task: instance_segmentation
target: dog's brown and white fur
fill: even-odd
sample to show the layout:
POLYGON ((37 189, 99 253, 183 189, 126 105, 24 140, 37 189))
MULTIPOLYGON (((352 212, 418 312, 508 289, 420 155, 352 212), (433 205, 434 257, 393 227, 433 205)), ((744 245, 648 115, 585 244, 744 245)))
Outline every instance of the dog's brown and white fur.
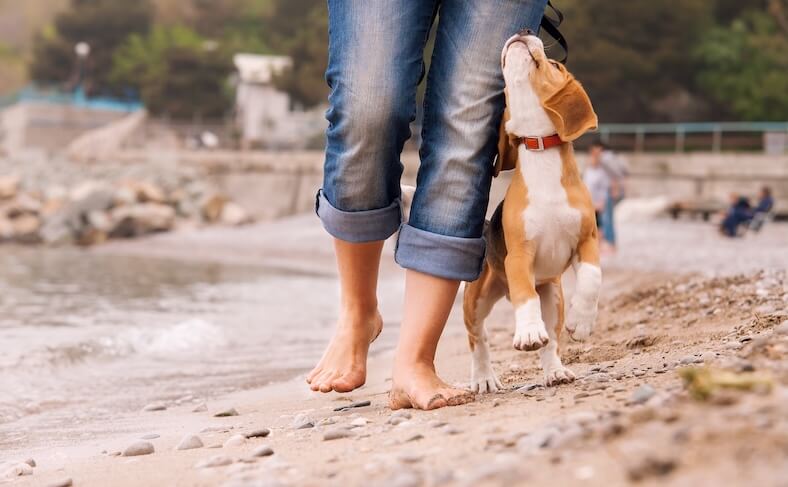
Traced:
POLYGON ((541 40, 535 36, 518 34, 508 40, 502 52, 502 64, 506 87, 507 112, 504 117, 499 152, 499 166, 514 165, 516 170, 504 199, 495 212, 486 230, 488 248, 484 269, 479 279, 466 285, 464 297, 464 317, 473 358, 470 388, 477 392, 495 392, 502 386, 493 370, 484 322, 496 302, 506 295, 514 306, 516 326, 513 343, 517 350, 539 350, 546 386, 574 381, 574 374, 562 365, 558 351, 558 339, 564 324, 572 339, 583 340, 589 336, 596 318, 601 276, 594 209, 588 192, 581 179, 570 142, 597 125, 597 120, 587 95, 579 84, 564 67, 546 58, 541 40), (528 150, 518 142, 519 137, 548 136, 557 133, 563 142, 559 146, 541 151, 528 150), (571 264, 574 268, 577 283, 565 323, 561 276, 571 264))

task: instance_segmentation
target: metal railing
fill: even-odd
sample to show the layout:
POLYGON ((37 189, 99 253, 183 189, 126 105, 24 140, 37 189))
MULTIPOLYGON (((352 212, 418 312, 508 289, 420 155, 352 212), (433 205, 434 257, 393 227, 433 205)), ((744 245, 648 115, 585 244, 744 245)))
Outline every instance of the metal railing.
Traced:
MULTIPOLYGON (((631 143, 632 149, 636 152, 643 152, 646 148, 646 138, 655 136, 663 138, 670 136, 673 140, 673 149, 677 152, 684 152, 687 148, 687 138, 694 135, 707 136, 699 138, 706 146, 704 150, 711 149, 712 152, 720 152, 723 148, 723 139, 725 135, 731 136, 735 134, 740 138, 749 136, 750 145, 755 144, 753 135, 760 135, 762 140, 764 134, 770 133, 785 134, 788 139, 788 121, 784 122, 704 122, 682 123, 649 123, 645 124, 629 123, 623 123, 601 124, 598 130, 598 135, 603 142, 610 144, 616 136, 625 136, 634 139, 631 143), (710 142, 705 144, 710 136, 710 142)), ((760 139, 761 144, 765 143, 760 139)))

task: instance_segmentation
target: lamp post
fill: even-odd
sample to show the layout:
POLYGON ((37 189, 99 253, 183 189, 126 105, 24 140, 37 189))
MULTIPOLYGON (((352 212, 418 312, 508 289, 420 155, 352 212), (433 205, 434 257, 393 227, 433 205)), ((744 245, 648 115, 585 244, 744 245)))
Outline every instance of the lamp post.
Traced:
POLYGON ((85 97, 84 90, 82 85, 83 81, 86 62, 91 50, 91 48, 89 44, 85 42, 79 42, 74 46, 74 51, 77 57, 77 83, 75 93, 75 98, 82 101, 85 97))

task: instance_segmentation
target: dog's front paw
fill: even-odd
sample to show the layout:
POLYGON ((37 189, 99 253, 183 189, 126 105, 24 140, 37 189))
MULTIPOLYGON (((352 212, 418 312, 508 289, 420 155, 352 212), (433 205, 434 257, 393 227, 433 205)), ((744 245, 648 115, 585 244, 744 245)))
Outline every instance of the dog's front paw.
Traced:
POLYGON ((569 369, 560 365, 559 365, 550 369, 545 369, 544 373, 545 385, 547 387, 562 384, 572 383, 575 379, 574 373, 569 369))
POLYGON ((494 393, 503 388, 502 384, 497 377, 491 366, 477 366, 477 364, 473 364, 471 376, 470 390, 476 393, 494 393))
POLYGON ((524 323, 517 323, 516 332, 513 341, 514 348, 521 351, 532 351, 537 350, 549 343, 549 337, 543 321, 524 323))
POLYGON ((565 326, 571 338, 577 341, 585 341, 591 334, 597 315, 597 311, 596 307, 590 307, 571 305, 569 311, 565 326))

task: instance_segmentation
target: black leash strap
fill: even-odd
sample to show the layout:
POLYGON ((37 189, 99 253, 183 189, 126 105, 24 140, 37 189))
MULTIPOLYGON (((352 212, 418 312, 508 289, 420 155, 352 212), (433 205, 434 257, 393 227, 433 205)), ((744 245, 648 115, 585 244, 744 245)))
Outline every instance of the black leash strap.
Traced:
POLYGON ((548 0, 547 5, 553 12, 557 18, 552 18, 545 13, 540 24, 541 28, 545 30, 547 34, 554 38, 562 48, 564 52, 564 58, 558 61, 565 65, 568 58, 568 45, 566 40, 559 30, 558 28, 565 18, 562 12, 553 6, 551 1, 548 0))

